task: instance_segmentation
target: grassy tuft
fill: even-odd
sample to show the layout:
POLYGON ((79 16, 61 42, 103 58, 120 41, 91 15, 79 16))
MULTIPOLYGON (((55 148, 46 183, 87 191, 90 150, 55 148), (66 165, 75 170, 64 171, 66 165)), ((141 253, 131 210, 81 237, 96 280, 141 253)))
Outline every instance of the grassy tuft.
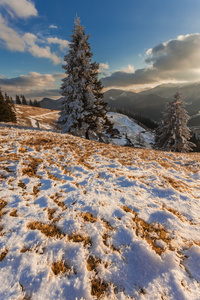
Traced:
POLYGON ((59 275, 61 273, 63 274, 67 272, 68 270, 69 272, 69 267, 67 265, 65 261, 57 261, 53 263, 51 267, 52 272, 53 270, 54 275, 59 275))
POLYGON ((103 294, 105 294, 106 289, 108 288, 108 284, 104 282, 100 279, 98 278, 94 278, 91 282, 91 295, 97 297, 98 300, 103 294))
POLYGON ((28 229, 32 230, 36 230, 36 229, 40 231, 47 237, 49 238, 51 237, 60 238, 60 239, 64 237, 65 235, 66 234, 62 233, 60 229, 55 225, 49 224, 45 224, 39 221, 32 221, 34 222, 30 222, 27 226, 28 229))

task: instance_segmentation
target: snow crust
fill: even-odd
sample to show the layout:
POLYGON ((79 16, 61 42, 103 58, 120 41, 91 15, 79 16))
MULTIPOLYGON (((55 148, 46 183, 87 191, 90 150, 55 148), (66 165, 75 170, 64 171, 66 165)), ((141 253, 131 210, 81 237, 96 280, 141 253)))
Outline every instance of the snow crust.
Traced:
POLYGON ((114 123, 114 128, 118 129, 120 131, 120 135, 119 138, 110 140, 111 143, 121 146, 128 144, 127 143, 126 135, 130 139, 134 146, 141 147, 143 147, 151 149, 153 144, 154 144, 154 135, 155 134, 150 131, 148 131, 139 125, 132 119, 122 114, 112 112, 108 112, 107 115, 110 120, 110 121, 114 123))
MULTIPOLYGON (((0 299, 22 299, 26 297, 34 300, 43 299, 105 299, 181 299, 195 300, 200 299, 200 173, 200 154, 181 154, 107 145, 86 140, 65 134, 61 134, 45 131, 0 127, 0 243, 0 299), (30 229, 30 222, 56 226, 62 234, 58 236, 47 237, 41 229, 30 229), (66 262, 68 271, 55 275, 51 266, 58 261, 66 262), (108 285, 99 297, 92 293, 92 288, 95 280, 108 285), (90 256, 97 262, 94 267, 88 265, 90 256), (78 234, 86 239, 72 240, 78 234), (148 240, 144 235, 150 225, 148 240), (162 228, 162 235, 158 236, 158 228, 162 228), (154 247, 149 241, 156 239, 154 247), (157 246, 161 253, 156 252, 157 246)), ((120 116, 116 116, 115 120, 121 121, 120 116)), ((126 123, 127 129, 130 123, 127 119, 126 123)))

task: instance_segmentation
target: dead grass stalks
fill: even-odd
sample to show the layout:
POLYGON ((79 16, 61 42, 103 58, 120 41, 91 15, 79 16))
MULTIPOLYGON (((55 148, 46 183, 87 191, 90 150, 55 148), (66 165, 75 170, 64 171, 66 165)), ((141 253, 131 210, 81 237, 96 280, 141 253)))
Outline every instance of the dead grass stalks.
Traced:
POLYGON ((81 234, 75 233, 76 234, 69 235, 68 238, 69 241, 74 241, 72 242, 78 243, 83 242, 84 246, 88 245, 91 246, 92 244, 92 243, 91 239, 87 236, 82 236, 81 234))
POLYGON ((7 248, 5 251, 4 249, 4 251, 0 253, 0 261, 2 261, 6 256, 8 252, 7 248))
POLYGON ((104 295, 107 288, 108 288, 108 284, 104 282, 100 279, 98 278, 94 278, 93 280, 92 278, 91 285, 91 295, 97 297, 97 299, 101 299, 99 298, 104 295))
POLYGON ((13 217, 18 217, 17 210, 18 209, 13 209, 10 213, 9 215, 13 217))
POLYGON ((55 225, 51 224, 45 224, 39 221, 32 221, 34 222, 30 222, 27 226, 28 229, 32 230, 36 230, 36 229, 40 231, 48 238, 53 237, 61 239, 66 235, 55 225))
POLYGON ((51 269, 56 276, 60 274, 60 273, 63 274, 70 270, 65 261, 57 261, 53 263, 51 267, 51 269))

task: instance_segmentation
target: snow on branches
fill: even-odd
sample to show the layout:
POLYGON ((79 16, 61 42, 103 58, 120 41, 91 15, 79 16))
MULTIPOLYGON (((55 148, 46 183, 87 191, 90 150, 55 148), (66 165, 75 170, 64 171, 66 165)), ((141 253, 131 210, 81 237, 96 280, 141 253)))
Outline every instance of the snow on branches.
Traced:
POLYGON ((189 118, 188 114, 184 108, 184 104, 179 93, 176 93, 173 100, 167 105, 166 109, 163 114, 164 118, 162 124, 158 128, 156 132, 156 146, 161 149, 165 150, 169 150, 175 152, 187 152, 191 151, 194 144, 189 141, 190 137, 190 131, 187 125, 189 118))
POLYGON ((77 135, 81 133, 87 138, 89 138, 89 133, 101 134, 102 131, 112 126, 106 115, 108 111, 108 107, 106 103, 103 102, 102 86, 100 80, 98 80, 98 74, 99 64, 90 61, 92 57, 91 48, 88 42, 89 35, 85 36, 84 26, 80 25, 80 19, 76 18, 71 42, 69 46, 69 53, 63 58, 66 63, 63 67, 67 76, 62 80, 63 82, 61 88, 63 97, 60 102, 61 106, 61 113, 58 122, 61 127, 63 132, 68 132, 77 135))

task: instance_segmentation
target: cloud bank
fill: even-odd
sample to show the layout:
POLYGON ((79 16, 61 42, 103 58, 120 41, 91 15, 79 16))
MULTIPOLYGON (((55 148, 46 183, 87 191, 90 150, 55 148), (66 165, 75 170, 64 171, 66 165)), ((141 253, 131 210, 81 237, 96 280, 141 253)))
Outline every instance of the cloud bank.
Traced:
POLYGON ((10 95, 14 97, 15 97, 16 94, 23 94, 27 96, 27 97, 31 97, 40 98, 46 96, 50 96, 54 97, 59 98, 59 91, 56 87, 55 83, 57 78, 59 78, 63 77, 63 74, 57 74, 53 75, 49 74, 42 74, 35 72, 31 72, 27 75, 20 75, 19 77, 11 78, 7 78, 4 76, 0 77, 0 84, 2 91, 6 92, 10 95))
POLYGON ((135 72, 131 72, 131 69, 127 71, 126 69, 124 70, 115 72, 108 76, 102 79, 104 87, 121 87, 130 88, 138 85, 147 84, 152 84, 154 85, 162 83, 171 81, 176 82, 187 82, 196 81, 200 79, 200 33, 195 34, 190 34, 183 36, 179 36, 175 39, 160 44, 150 49, 146 53, 146 57, 145 62, 149 65, 145 68, 136 70, 135 72))

